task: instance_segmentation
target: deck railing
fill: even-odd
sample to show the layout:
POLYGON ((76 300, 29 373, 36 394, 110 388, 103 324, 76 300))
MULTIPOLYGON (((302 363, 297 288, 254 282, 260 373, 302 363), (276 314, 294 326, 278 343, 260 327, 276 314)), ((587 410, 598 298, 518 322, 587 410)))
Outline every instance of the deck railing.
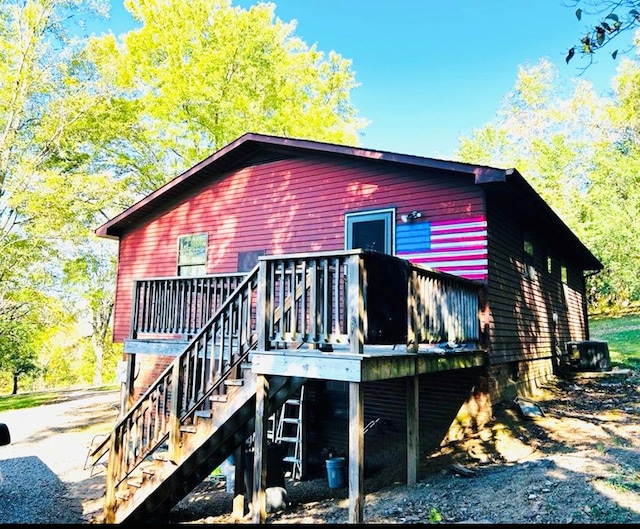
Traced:
POLYGON ((258 344, 259 349, 267 350, 279 344, 304 343, 319 349, 346 345, 351 352, 361 353, 365 345, 393 344, 406 346, 409 351, 417 351, 420 344, 455 343, 478 344, 480 337, 479 314, 480 284, 455 276, 439 272, 395 257, 357 250, 314 255, 306 254, 261 258, 260 282, 264 298, 260 303, 265 309, 262 328, 257 333, 264 338, 258 344))
POLYGON ((241 365, 249 359, 251 350, 257 347, 263 350, 305 344, 318 349, 346 346, 350 352, 363 352, 366 344, 405 344, 404 352, 416 351, 420 343, 436 343, 444 341, 477 342, 479 338, 478 310, 480 284, 439 273, 394 257, 356 250, 330 253, 261 257, 258 266, 240 280, 239 276, 228 278, 238 286, 222 300, 219 293, 228 287, 227 277, 179 278, 136 282, 133 335, 145 332, 173 334, 187 329, 194 334, 185 349, 117 423, 111 436, 92 453, 95 461, 109 451, 106 511, 115 507, 117 489, 141 462, 162 445, 167 445, 170 459, 178 462, 182 427, 193 422, 196 412, 211 404, 212 395, 225 392, 225 379, 243 377, 241 365), (179 294, 189 290, 193 286, 197 310, 186 307, 187 296, 179 294), (202 321, 208 310, 210 314, 208 321, 202 321), (155 308, 145 308, 144 302, 155 308))
MULTIPOLYGON (((349 344, 358 352, 364 344, 393 344, 406 343, 410 350, 422 343, 459 342, 475 342, 479 341, 478 298, 478 283, 442 273, 390 256, 356 250, 339 252, 260 257, 260 281, 264 294, 259 333, 263 338, 259 347, 266 349, 286 343, 304 343, 319 348, 349 344)), ((155 278, 134 281, 131 338, 156 337, 194 337, 247 275, 239 273, 193 277, 155 278)))
POLYGON ((134 281, 130 337, 135 339, 145 335, 177 335, 190 337, 196 334, 206 323, 221 305, 236 288, 246 275, 242 273, 219 274, 197 277, 147 278, 134 281))
POLYGON ((251 329, 255 327, 256 290, 258 273, 256 267, 221 304, 219 308, 190 341, 183 353, 177 357, 117 423, 109 439, 96 448, 92 455, 94 461, 109 452, 105 507, 105 518, 112 519, 118 489, 132 472, 149 456, 162 447, 167 446, 167 457, 176 463, 180 459, 179 455, 182 426, 193 423, 197 411, 210 406, 210 398, 215 394, 225 394, 225 379, 241 376, 240 366, 246 359, 257 340, 251 329))
POLYGON ((415 349, 419 344, 450 343, 473 343, 478 345, 480 341, 480 302, 481 284, 444 274, 414 264, 410 265, 408 305, 409 313, 409 321, 407 342, 409 349, 415 349))

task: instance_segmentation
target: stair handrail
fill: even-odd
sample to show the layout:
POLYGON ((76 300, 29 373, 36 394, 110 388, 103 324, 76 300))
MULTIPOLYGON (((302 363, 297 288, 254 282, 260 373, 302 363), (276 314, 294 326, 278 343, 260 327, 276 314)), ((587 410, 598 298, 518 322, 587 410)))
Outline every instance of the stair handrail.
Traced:
POLYGON ((257 265, 244 279, 199 332, 192 339, 181 354, 171 363, 148 389, 115 425, 110 436, 93 451, 93 459, 98 459, 109 451, 109 456, 107 480, 107 493, 115 494, 115 490, 140 463, 169 440, 169 458, 175 455, 171 442, 179 438, 181 423, 187 418, 191 417, 196 409, 212 394, 224 386, 224 380, 236 370, 256 344, 255 333, 240 332, 239 336, 245 341, 238 343, 239 354, 231 356, 224 365, 222 357, 213 379, 202 377, 192 379, 191 394, 182 393, 180 384, 175 385, 180 378, 180 368, 190 370, 196 367, 191 361, 197 360, 200 354, 206 356, 204 352, 211 340, 212 329, 228 315, 228 311, 246 294, 250 297, 256 288, 259 268, 257 265), (148 421, 138 424, 143 415, 148 415, 153 422, 148 421), (173 387, 178 389, 178 398, 169 391, 173 387), (170 406, 171 412, 168 422, 165 414, 170 406), (203 387, 200 382, 209 383, 208 387, 203 387))

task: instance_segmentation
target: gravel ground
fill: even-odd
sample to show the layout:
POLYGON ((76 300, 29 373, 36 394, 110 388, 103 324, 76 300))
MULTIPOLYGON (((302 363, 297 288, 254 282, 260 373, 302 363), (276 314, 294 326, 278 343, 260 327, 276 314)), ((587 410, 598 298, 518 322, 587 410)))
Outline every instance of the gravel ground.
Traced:
MULTIPOLYGON (((443 447, 426 458, 421 466, 420 480, 415 488, 406 487, 394 464, 365 477, 364 522, 368 524, 424 524, 428 523, 487 524, 640 524, 640 377, 638 373, 613 371, 608 373, 586 373, 555 380, 544 387, 534 399, 544 415, 531 419, 522 417, 514 403, 496 404, 492 423, 469 439, 443 447)), ((348 522, 348 492, 346 488, 329 489, 326 478, 287 484, 291 505, 287 510, 267 515, 267 524, 342 524, 348 522)), ((214 483, 204 483, 172 509, 164 523, 250 523, 250 519, 235 520, 231 515, 231 495, 214 483)))
POLYGON ((58 403, 38 407, 7 411, 0 414, 0 420, 9 426, 12 439, 12 444, 0 447, 0 524, 46 524, 53 523, 68 524, 89 523, 95 513, 101 509, 104 492, 104 472, 94 472, 84 467, 86 455, 94 436, 106 434, 115 423, 118 414, 119 392, 113 391, 65 391, 58 403))

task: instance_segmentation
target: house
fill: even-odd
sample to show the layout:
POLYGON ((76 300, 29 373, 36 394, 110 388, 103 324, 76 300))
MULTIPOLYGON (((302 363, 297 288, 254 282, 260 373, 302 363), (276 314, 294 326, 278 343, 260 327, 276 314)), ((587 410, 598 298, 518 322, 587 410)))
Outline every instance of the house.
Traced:
MULTIPOLYGON (((365 460, 390 461, 398 455, 406 467, 408 484, 415 483, 420 459, 446 441, 468 435, 490 419, 492 404, 532 390, 564 366, 564 343, 589 340, 585 279, 603 266, 515 169, 501 169, 318 142, 248 133, 240 137, 98 228, 96 234, 119 242, 113 339, 124 344, 126 371, 126 411, 108 442, 95 451, 95 458, 110 454, 105 515, 107 521, 135 520, 149 512, 174 505, 252 434, 254 442, 253 499, 261 502, 265 483, 266 451, 273 414, 304 386, 306 412, 301 433, 307 469, 322 459, 328 446, 349 456, 349 521, 362 521, 362 477, 365 460), (142 467, 155 452, 168 448, 169 467, 144 474, 142 467)), ((253 519, 264 522, 263 511, 253 519)))

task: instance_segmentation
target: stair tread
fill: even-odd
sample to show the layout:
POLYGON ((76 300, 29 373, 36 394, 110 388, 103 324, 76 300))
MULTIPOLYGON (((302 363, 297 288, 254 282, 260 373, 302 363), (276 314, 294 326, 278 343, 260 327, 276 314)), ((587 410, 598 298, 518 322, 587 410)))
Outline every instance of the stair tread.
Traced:
MULTIPOLYGON (((268 434, 278 441, 289 443, 296 443, 296 453, 298 457, 290 455, 283 457, 282 461, 294 465, 293 473, 302 463, 299 446, 301 441, 302 409, 302 400, 294 398, 284 401, 289 406, 288 414, 293 416, 281 418, 279 412, 273 415, 270 419, 268 434), (292 426, 284 429, 289 433, 298 431, 292 436, 278 437, 278 420, 292 426), (299 405, 299 409, 292 408, 299 405)), ((167 452, 167 442, 160 446, 161 450, 153 452, 147 461, 121 484, 128 486, 129 490, 125 487, 116 493, 116 498, 124 503, 118 507, 128 508, 126 502, 140 494, 134 489, 142 487, 142 491, 145 491, 145 487, 153 488, 156 484, 152 476, 158 472, 162 473, 166 461, 171 461, 175 465, 182 464, 168 458, 171 452, 167 452)), ((186 424, 180 425, 180 432, 196 432, 199 426, 207 426, 207 421, 196 421, 195 417, 209 418, 218 413, 223 406, 222 404, 215 406, 213 402, 226 403, 229 398, 233 400, 243 395, 243 390, 232 388, 242 386, 247 380, 245 379, 229 379, 224 381, 220 389, 224 394, 209 395, 210 404, 205 404, 201 407, 207 407, 212 409, 199 409, 193 413, 194 421, 186 420, 196 424, 186 424)), ((279 381, 287 391, 291 391, 291 386, 279 381)), ((290 452, 294 452, 291 446, 290 452)))
POLYGON ((283 442, 296 443, 300 440, 296 437, 279 437, 278 440, 283 442))
POLYGON ((181 425, 180 430, 181 432, 188 433, 196 433, 197 431, 197 427, 194 425, 181 425))

